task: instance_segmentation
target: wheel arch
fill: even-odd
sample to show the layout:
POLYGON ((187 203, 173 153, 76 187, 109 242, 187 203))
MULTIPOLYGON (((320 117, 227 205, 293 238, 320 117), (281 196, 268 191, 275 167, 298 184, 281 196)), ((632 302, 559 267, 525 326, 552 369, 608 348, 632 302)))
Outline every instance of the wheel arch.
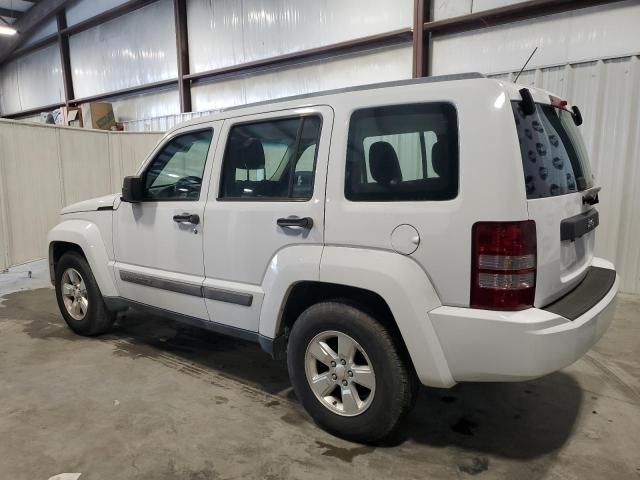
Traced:
POLYGON ((286 347, 286 340, 291 329, 300 315, 309 307, 322 302, 332 302, 343 303, 359 309, 370 315, 380 322, 388 330, 400 349, 407 355, 407 359, 410 360, 406 346, 392 312, 384 298, 377 293, 373 291, 353 286, 341 284, 307 280, 294 283, 289 288, 284 299, 277 323, 275 338, 280 340, 275 347, 274 356, 282 356, 286 347))
POLYGON ((82 255, 89 265, 103 296, 117 296, 118 294, 112 270, 109 265, 109 255, 100 230, 96 224, 86 220, 72 219, 61 222, 48 233, 48 255, 51 281, 55 284, 55 265, 65 252, 74 251, 82 255))
POLYGON ((375 292, 385 300, 393 316, 410 356, 419 379, 423 384, 436 387, 449 387, 455 384, 439 340, 429 316, 429 312, 442 305, 440 299, 428 275, 413 258, 390 251, 336 246, 326 246, 323 252, 320 270, 320 281, 355 286, 375 292))
POLYGON ((375 310, 374 316, 397 333, 408 353, 420 380, 423 384, 439 387, 449 387, 455 384, 439 341, 428 314, 430 310, 441 306, 440 300, 429 278, 422 268, 410 257, 387 251, 333 246, 325 246, 322 250, 319 269, 305 277, 299 275, 284 285, 279 281, 277 292, 265 287, 265 304, 270 308, 263 308, 260 323, 261 343, 275 354, 286 350, 286 332, 303 309, 318 301, 337 299, 356 302, 367 310, 375 310))
POLYGON ((59 240, 54 240, 49 243, 48 259, 49 263, 49 272, 52 285, 55 285, 55 268, 62 255, 71 251, 78 253, 86 260, 86 256, 81 246, 75 243, 59 240))

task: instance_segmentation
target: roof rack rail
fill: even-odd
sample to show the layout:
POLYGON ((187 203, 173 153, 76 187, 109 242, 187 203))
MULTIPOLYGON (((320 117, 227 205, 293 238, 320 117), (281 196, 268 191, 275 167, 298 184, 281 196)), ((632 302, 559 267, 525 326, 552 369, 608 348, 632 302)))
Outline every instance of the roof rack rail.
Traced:
POLYGON ((370 90, 382 88, 387 88, 408 85, 432 83, 461 80, 487 78, 485 75, 478 72, 465 73, 425 77, 413 79, 401 80, 362 85, 322 91, 273 99, 224 108, 219 110, 219 112, 225 112, 245 108, 255 107, 272 103, 292 101, 310 98, 337 94, 356 91, 370 90))

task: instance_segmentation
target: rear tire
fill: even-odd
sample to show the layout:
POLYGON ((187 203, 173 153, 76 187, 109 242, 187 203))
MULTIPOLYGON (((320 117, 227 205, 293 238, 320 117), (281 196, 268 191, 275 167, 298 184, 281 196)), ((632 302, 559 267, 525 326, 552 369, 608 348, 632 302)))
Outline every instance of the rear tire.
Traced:
POLYGON ((66 252, 58 261, 55 268, 55 286, 57 302, 61 313, 67 324, 75 333, 85 336, 93 336, 101 334, 109 330, 115 320, 116 315, 108 311, 97 283, 85 258, 77 252, 66 252))
POLYGON ((297 396, 314 421, 330 433, 349 440, 368 443, 377 441, 389 435, 413 406, 417 387, 417 379, 412 367, 403 359, 402 350, 397 346, 388 330, 370 315, 352 305, 336 302, 321 302, 310 307, 302 313, 293 326, 288 344, 287 361, 290 378, 297 396))

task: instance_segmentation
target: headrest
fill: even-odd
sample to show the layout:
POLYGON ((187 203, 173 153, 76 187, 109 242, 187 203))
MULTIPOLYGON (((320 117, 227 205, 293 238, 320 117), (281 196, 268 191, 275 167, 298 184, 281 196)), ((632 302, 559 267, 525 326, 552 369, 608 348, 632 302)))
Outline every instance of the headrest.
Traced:
POLYGON ((375 181, 382 185, 388 185, 392 183, 398 183, 402 181, 402 173, 400 167, 398 158, 395 150, 391 144, 385 141, 379 141, 372 144, 369 151, 369 165, 371 174, 375 181))
POLYGON ((448 148, 446 141, 442 140, 435 143, 432 148, 432 165, 435 172, 440 177, 447 177, 449 173, 449 168, 450 162, 448 148))

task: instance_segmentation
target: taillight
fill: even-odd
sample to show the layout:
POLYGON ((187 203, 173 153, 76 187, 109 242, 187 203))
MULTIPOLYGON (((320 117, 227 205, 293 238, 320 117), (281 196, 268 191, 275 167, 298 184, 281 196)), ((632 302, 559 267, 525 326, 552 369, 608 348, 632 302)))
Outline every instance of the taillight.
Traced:
POLYGON ((495 310, 519 310, 532 307, 535 295, 536 265, 536 229, 534 220, 521 222, 479 222, 474 225, 472 231, 472 254, 471 307, 495 310))

